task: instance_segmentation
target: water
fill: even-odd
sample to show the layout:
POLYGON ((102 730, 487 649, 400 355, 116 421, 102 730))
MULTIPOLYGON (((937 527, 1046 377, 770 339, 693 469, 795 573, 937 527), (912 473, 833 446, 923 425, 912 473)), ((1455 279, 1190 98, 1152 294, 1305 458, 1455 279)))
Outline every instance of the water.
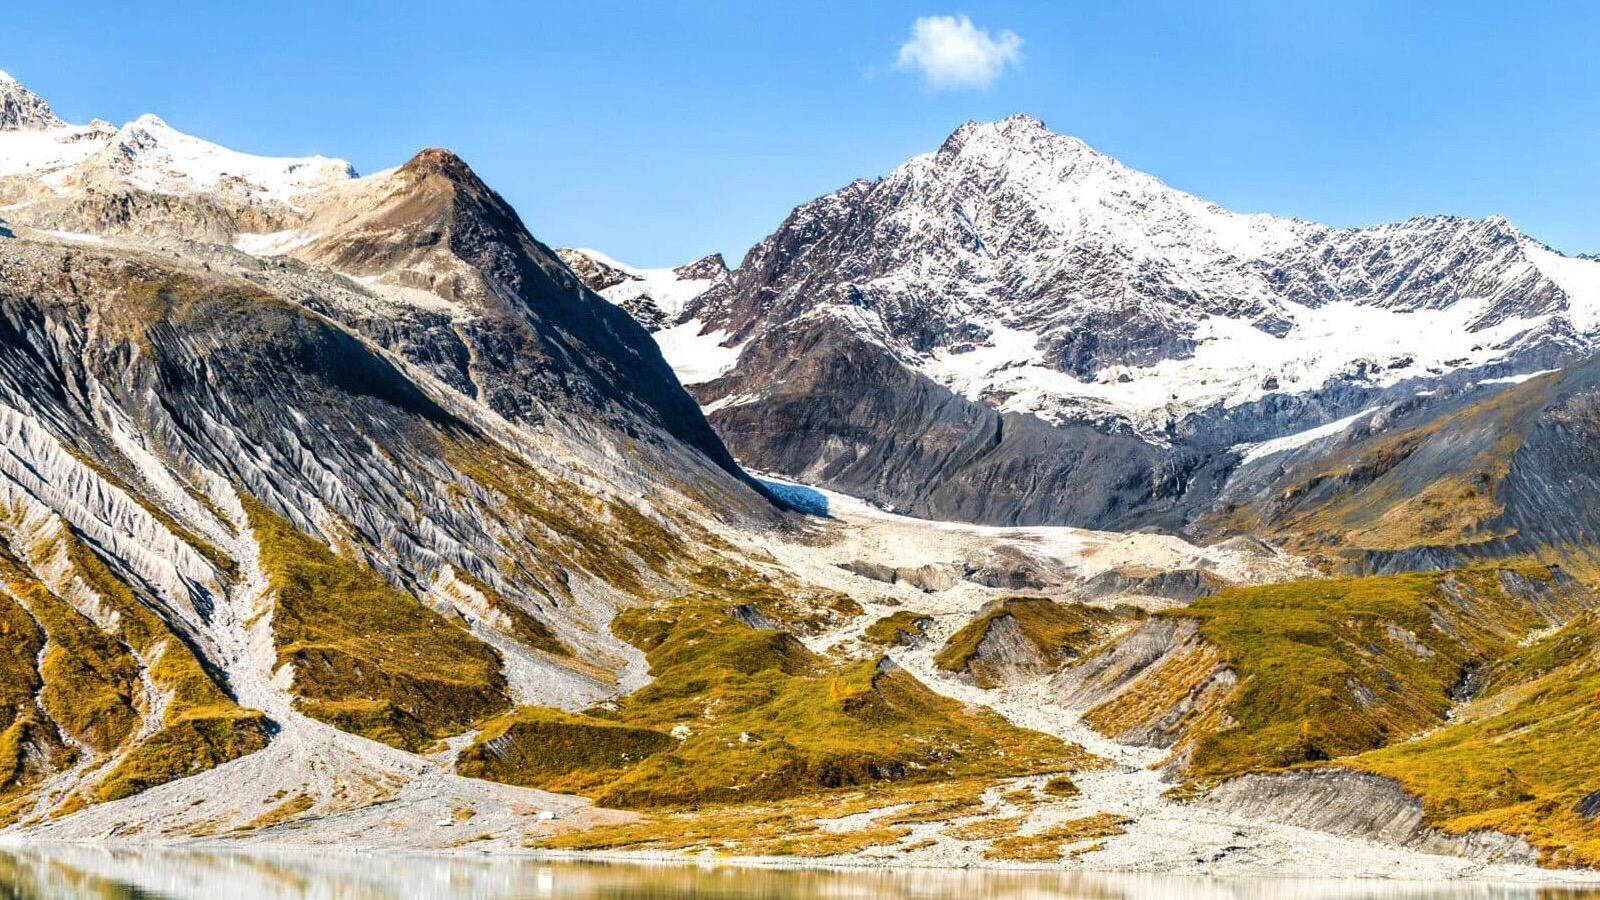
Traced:
POLYGON ((543 861, 527 858, 341 853, 250 853, 239 851, 188 851, 51 845, 0 849, 0 900, 418 900, 533 900, 537 898, 711 898, 759 898, 763 900, 885 898, 957 898, 1150 900, 1484 900, 1600 900, 1600 889, 1466 883, 1427 884, 1383 881, 1315 881, 1069 873, 920 870, 775 870, 699 864, 642 865, 543 861))

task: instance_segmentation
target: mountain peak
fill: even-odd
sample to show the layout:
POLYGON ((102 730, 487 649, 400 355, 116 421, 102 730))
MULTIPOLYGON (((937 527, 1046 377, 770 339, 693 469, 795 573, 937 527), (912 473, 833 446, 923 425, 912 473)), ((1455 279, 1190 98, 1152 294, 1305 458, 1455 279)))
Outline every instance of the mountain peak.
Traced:
POLYGON ((968 121, 956 129, 947 139, 940 152, 959 151, 968 147, 998 147, 1015 148, 1021 146, 1049 145, 1067 150, 1095 152, 1078 138, 1052 132, 1044 122, 1034 117, 1018 113, 993 121, 968 121))
POLYGON ((62 127, 64 123, 55 115, 47 103, 7 73, 0 71, 0 131, 36 131, 62 127))
POLYGON ((672 270, 674 275, 681 279, 694 280, 717 280, 727 276, 729 272, 723 256, 719 253, 712 253, 697 260, 677 267, 672 270))
POLYGON ((1037 132, 1050 133, 1047 125, 1041 119, 1022 113, 1016 113, 992 123, 996 129, 1006 133, 1026 133, 1037 132))
POLYGON ((1040 120, 1024 114, 1016 114, 999 120, 984 122, 967 122, 955 130, 929 159, 941 167, 1013 170, 1016 174, 1031 173, 1037 174, 1080 170, 1086 172, 1125 168, 1113 158, 1097 151, 1079 138, 1053 132, 1040 120))
POLYGON ((402 170, 422 174, 439 174, 456 181, 477 180, 477 176, 466 162, 453 152, 447 149, 438 147, 429 147, 420 151, 410 160, 401 167, 402 170))
POLYGON ((997 120, 987 121, 970 120, 959 126, 952 136, 970 136, 978 134, 997 134, 1009 136, 1032 134, 1052 134, 1041 119, 1022 113, 1016 113, 997 120))

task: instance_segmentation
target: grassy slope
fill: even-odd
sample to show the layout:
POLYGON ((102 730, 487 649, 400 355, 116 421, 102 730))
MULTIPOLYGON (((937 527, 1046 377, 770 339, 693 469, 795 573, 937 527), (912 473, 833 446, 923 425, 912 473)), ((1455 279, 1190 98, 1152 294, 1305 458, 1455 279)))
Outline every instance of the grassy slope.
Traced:
POLYGON ((1424 799, 1425 816, 1431 824, 1454 831, 1490 828, 1524 836, 1541 849, 1548 864, 1600 866, 1600 821, 1579 814, 1579 803, 1600 789, 1595 761, 1600 759, 1600 615, 1590 612, 1553 634, 1510 655, 1491 669, 1487 694, 1460 712, 1452 725, 1418 739, 1355 757, 1348 764, 1395 778, 1424 799))
POLYGON ((1063 661, 1083 654, 1105 638, 1114 624, 1123 618, 1119 613, 1075 603, 1058 603, 1045 598, 1014 597, 1004 599, 986 609, 952 636, 934 657, 934 664, 945 671, 969 672, 980 686, 991 687, 996 683, 978 659, 979 648, 995 623, 1007 617, 1015 621, 1021 632, 1047 661, 1063 661))
POLYGON ((924 635, 926 626, 934 620, 925 614, 911 610, 898 610, 876 620, 862 631, 863 640, 882 646, 907 646, 924 635))
POLYGON ((165 782, 196 773, 266 746, 267 721, 259 712, 238 707, 217 684, 188 647, 75 535, 62 537, 75 572, 116 616, 113 631, 103 631, 37 580, 11 551, 0 552, 0 572, 10 593, 26 602, 26 608, 8 598, 0 614, 0 626, 16 656, 4 665, 6 731, 0 738, 0 783, 14 788, 25 769, 20 755, 30 744, 70 751, 54 739, 56 727, 98 752, 112 756, 114 761, 92 790, 71 797, 62 809, 69 812, 93 800, 119 799, 165 782), (130 747, 143 715, 139 690, 141 658, 150 663, 146 676, 168 698, 159 729, 130 747), (31 671, 43 638, 48 640, 38 671, 31 671), (37 705, 23 698, 24 690, 37 692, 37 705))
POLYGON ((79 574, 119 616, 120 639, 147 660, 150 681, 169 696, 159 729, 122 756, 95 788, 95 798, 104 801, 125 798, 153 786, 191 775, 266 747, 269 723, 261 712, 239 706, 222 688, 193 651, 135 596, 82 540, 68 536, 67 552, 79 574))
POLYGON ((1402 550, 1415 547, 1471 545, 1507 535, 1493 523, 1503 510, 1495 490, 1509 470, 1513 456, 1548 398, 1549 385, 1541 380, 1494 393, 1482 401, 1424 424, 1381 435, 1331 454, 1290 472, 1261 500, 1222 515, 1216 524, 1231 533, 1283 536, 1298 551, 1348 555, 1365 551, 1402 550))
POLYGON ((1309 581, 1231 589, 1159 615, 1193 620, 1200 638, 1151 668, 1123 694, 1089 712, 1085 719, 1108 734, 1184 710, 1184 729, 1175 749, 1187 775, 1202 784, 1252 772, 1315 765, 1344 765, 1392 777, 1422 799, 1428 823, 1453 832, 1490 828, 1524 836, 1553 864, 1600 866, 1600 822, 1580 815, 1579 803, 1600 793, 1594 760, 1600 758, 1600 612, 1585 609, 1590 593, 1559 571, 1534 564, 1511 564, 1452 571, 1309 581), (1462 707, 1456 700, 1467 672, 1484 691, 1462 707), (1237 683, 1211 678, 1221 667, 1236 673, 1237 683), (1552 618, 1569 623, 1546 634, 1552 618))
POLYGON ((1503 579, 1540 588, 1551 586, 1549 570, 1527 565, 1517 570, 1486 568, 1362 578, 1318 580, 1227 590, 1165 614, 1197 620, 1201 637, 1237 675, 1237 684, 1225 699, 1226 723, 1195 730, 1186 739, 1189 775, 1209 779, 1342 757, 1381 747, 1441 724, 1452 703, 1450 692, 1468 665, 1484 665, 1513 651, 1522 637, 1547 623, 1533 605, 1505 588, 1503 579))
POLYGON ((434 740, 460 732, 509 708, 499 656, 462 626, 445 618, 391 585, 370 568, 336 554, 254 500, 247 502, 252 528, 261 547, 261 562, 277 598, 272 620, 279 664, 294 665, 293 688, 301 711, 338 727, 406 749, 419 750, 434 740))
MULTIPOLYGON (((839 663, 816 656, 785 631, 752 628, 734 617, 733 609, 746 606, 779 623, 811 622, 820 610, 841 604, 832 596, 805 597, 751 575, 708 566, 690 576, 695 589, 675 600, 625 611, 612 625, 617 635, 646 651, 653 682, 609 708, 590 709, 583 727, 597 728, 602 721, 665 735, 681 725, 671 744, 621 768, 613 741, 596 741, 593 757, 553 777, 534 771, 496 770, 497 777, 522 783, 560 784, 611 806, 647 807, 737 804, 781 799, 858 785, 1061 770, 1090 764, 1088 755, 1049 736, 1011 727, 992 713, 970 709, 933 693, 905 672, 873 660, 839 663)), ((492 746, 482 737, 462 754, 463 767, 488 772, 488 757, 539 759, 557 752, 545 736, 526 730, 519 736, 537 743, 521 747, 492 746)))
POLYGON ((15 813, 14 803, 30 783, 28 747, 35 738, 34 731, 43 717, 34 700, 43 683, 35 664, 44 639, 43 634, 24 608, 9 596, 0 591, 0 822, 8 821, 15 813))

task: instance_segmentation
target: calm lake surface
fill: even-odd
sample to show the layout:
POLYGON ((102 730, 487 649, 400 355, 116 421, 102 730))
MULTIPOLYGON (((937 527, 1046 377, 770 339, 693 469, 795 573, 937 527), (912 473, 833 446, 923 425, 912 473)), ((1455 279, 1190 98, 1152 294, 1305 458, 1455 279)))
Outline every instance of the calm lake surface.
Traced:
POLYGON ((522 900, 526 898, 828 898, 834 900, 857 898, 1055 898, 1261 900, 1600 900, 1600 890, 1471 883, 1426 884, 1378 881, 1309 881, 1262 879, 1230 879, 1070 873, 879 870, 849 871, 773 870, 697 864, 649 865, 539 861, 525 858, 455 857, 392 854, 184 851, 55 845, 0 848, 0 900, 77 900, 167 900, 522 900))

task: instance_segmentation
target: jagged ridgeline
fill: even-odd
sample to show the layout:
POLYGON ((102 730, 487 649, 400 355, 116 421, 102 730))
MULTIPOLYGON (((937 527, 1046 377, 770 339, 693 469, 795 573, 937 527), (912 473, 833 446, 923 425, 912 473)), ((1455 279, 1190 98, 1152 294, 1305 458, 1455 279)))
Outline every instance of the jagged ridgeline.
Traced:
POLYGON ((919 516, 1002 525, 1048 523, 1119 529, 1152 526, 1176 530, 1214 503, 1233 466, 1324 427, 1395 407, 1446 405, 1454 395, 1581 360, 1600 346, 1600 260, 1562 256, 1502 218, 1419 217, 1398 223, 1346 230, 1272 215, 1235 213, 1167 185, 1025 115, 961 126, 933 151, 798 206, 729 273, 701 279, 623 269, 587 250, 569 253, 583 276, 650 326, 730 447, 746 464, 879 502, 919 516))

